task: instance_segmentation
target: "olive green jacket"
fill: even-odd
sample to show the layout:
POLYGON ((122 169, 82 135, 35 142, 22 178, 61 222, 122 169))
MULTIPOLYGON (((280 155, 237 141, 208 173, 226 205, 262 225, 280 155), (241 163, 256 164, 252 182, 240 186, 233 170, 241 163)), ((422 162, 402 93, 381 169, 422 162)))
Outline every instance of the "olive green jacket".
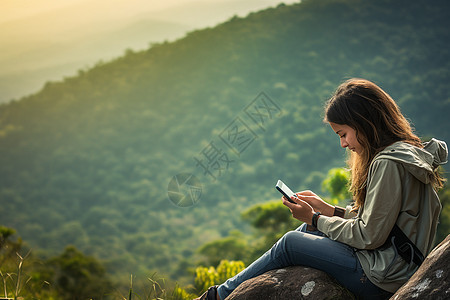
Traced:
POLYGON ((357 215, 350 212, 351 206, 347 207, 345 218, 321 216, 318 220, 318 229, 332 239, 354 247, 358 258, 366 275, 374 284, 387 291, 394 292, 409 279, 418 268, 414 263, 408 263, 400 257, 393 246, 381 247, 385 242, 395 222, 409 238, 422 252, 425 257, 432 249, 440 212, 442 207, 437 194, 430 183, 430 176, 434 169, 447 162, 448 151, 445 142, 433 139, 422 149, 403 142, 397 142, 387 147, 374 158, 369 169, 367 184, 367 191, 364 206, 358 210, 357 215))

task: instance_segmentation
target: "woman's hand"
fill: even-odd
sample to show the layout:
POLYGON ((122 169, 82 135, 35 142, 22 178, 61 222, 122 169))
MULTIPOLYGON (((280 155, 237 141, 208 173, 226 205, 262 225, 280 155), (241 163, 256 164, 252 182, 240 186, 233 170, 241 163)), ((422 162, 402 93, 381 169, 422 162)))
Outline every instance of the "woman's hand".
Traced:
POLYGON ((282 197, 283 204, 289 208, 294 218, 300 220, 298 221, 304 222, 310 225, 312 221, 312 217, 315 211, 314 210, 312 206, 305 201, 299 199, 293 196, 291 199, 295 202, 297 203, 295 204, 289 201, 285 198, 287 197, 282 197))
POLYGON ((327 203, 321 199, 321 198, 311 191, 307 190, 308 191, 303 191, 296 193, 296 196, 301 200, 309 204, 314 210, 314 211, 319 212, 324 215, 327 216, 333 216, 335 207, 327 203))

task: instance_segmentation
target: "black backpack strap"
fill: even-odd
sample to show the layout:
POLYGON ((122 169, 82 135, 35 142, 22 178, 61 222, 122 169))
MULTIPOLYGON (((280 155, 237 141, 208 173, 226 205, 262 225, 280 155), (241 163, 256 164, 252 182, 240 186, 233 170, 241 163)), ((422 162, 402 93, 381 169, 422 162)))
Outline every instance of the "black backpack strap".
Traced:
POLYGON ((387 240, 387 243, 389 240, 396 249, 398 253, 405 261, 409 263, 414 262, 419 268, 425 258, 421 252, 416 246, 404 233, 399 227, 395 224, 391 231, 391 232, 387 240))

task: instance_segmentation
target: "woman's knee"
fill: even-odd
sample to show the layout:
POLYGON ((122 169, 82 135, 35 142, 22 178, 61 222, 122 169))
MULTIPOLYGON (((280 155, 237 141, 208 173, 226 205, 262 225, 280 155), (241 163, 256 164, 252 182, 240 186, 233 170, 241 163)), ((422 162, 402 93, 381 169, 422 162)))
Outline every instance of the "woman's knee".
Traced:
POLYGON ((297 231, 289 231, 280 238, 266 254, 270 255, 272 261, 276 261, 278 266, 284 266, 291 265, 291 255, 290 255, 293 242, 295 238, 295 235, 301 233, 297 231))
POLYGON ((306 232, 307 228, 307 224, 306 223, 302 223, 295 231, 304 232, 306 232))
POLYGON ((287 252, 296 244, 299 244, 299 241, 304 233, 297 231, 290 231, 286 233, 285 233, 278 243, 277 243, 280 249, 281 250, 286 253, 287 252))

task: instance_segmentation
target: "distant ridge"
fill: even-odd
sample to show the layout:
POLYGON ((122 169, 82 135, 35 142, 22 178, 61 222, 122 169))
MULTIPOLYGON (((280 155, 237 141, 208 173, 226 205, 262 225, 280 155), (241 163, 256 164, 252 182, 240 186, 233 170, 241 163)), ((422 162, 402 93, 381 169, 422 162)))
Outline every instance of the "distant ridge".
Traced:
MULTIPOLYGON (((154 4, 149 6, 148 1, 138 0, 119 0, 112 3, 104 0, 79 1, 67 1, 61 5, 31 14, 31 11, 24 13, 13 19, 14 11, 9 15, 0 12, 0 38, 3 42, 0 63, 2 67, 0 71, 0 104, 36 92, 48 81, 60 80, 65 76, 72 76, 77 70, 91 67, 100 60, 107 61, 123 55, 126 49, 141 50, 147 49, 152 43, 174 40, 180 38, 193 29, 212 26, 227 19, 234 14, 245 15, 250 11, 273 5, 274 0, 248 0, 244 1, 228 0, 213 3, 205 2, 186 2, 163 9, 157 10, 154 4)), ((14 5, 20 6, 26 1, 16 0, 14 5)))

